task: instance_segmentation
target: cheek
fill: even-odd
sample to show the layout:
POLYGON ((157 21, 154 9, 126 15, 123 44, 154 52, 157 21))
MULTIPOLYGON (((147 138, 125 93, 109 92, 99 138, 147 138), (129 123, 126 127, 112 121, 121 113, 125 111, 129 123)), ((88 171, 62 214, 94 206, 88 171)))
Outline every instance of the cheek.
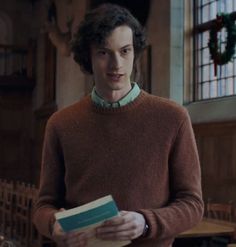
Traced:
POLYGON ((107 65, 103 62, 105 61, 99 61, 95 60, 97 61, 93 61, 92 66, 94 75, 95 74, 101 74, 102 71, 105 70, 106 66, 107 65))
POLYGON ((127 61, 126 66, 127 69, 132 71, 133 69, 134 62, 134 58, 131 58, 127 61))
POLYGON ((106 68, 108 66, 109 62, 107 59, 102 59, 96 62, 96 66, 97 68, 102 70, 106 68))

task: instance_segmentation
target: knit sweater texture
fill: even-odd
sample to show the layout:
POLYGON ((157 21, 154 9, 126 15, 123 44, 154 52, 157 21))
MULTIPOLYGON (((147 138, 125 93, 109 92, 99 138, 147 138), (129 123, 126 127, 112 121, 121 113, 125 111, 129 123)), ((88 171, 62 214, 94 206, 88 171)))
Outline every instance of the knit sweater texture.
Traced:
POLYGON ((192 227, 200 221, 203 211, 203 206, 201 190, 201 178, 198 154, 189 116, 184 108, 169 100, 141 91, 140 95, 132 102, 119 108, 102 108, 93 103, 90 96, 86 96, 80 101, 53 114, 47 124, 44 142, 39 198, 35 206, 34 222, 39 231, 44 235, 50 237, 50 223, 58 209, 63 207, 67 209, 75 207, 99 198, 106 195, 111 194, 116 202, 120 210, 136 211, 143 214, 150 227, 148 237, 134 240, 130 246, 161 247, 171 246, 174 239, 178 234, 192 227))

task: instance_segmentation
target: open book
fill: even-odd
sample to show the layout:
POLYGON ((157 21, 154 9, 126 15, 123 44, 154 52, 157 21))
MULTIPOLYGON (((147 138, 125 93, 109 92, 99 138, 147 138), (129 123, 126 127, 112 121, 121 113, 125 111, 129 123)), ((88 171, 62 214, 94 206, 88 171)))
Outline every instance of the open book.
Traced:
POLYGON ((95 234, 92 234, 95 228, 102 224, 105 221, 119 215, 119 212, 115 202, 110 194, 109 195, 75 208, 56 213, 55 216, 56 220, 58 221, 62 228, 65 232, 76 231, 85 232, 90 231, 92 236, 88 244, 89 247, 119 247, 127 245, 131 242, 129 241, 107 241, 95 238, 95 234))

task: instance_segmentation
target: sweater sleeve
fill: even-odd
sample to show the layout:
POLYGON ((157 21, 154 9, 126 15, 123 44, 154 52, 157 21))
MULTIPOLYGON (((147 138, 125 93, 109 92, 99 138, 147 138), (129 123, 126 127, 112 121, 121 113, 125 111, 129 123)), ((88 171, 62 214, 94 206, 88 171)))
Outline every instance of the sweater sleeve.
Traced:
POLYGON ((156 209, 145 209, 139 210, 145 217, 150 227, 148 238, 154 238, 163 239, 176 236, 182 232, 194 226, 201 220, 203 212, 203 204, 201 188, 201 176, 199 160, 195 139, 188 113, 185 119, 182 123, 173 142, 169 157, 170 195, 169 203, 164 207, 156 209))
POLYGON ((43 149, 42 161, 41 170, 40 185, 38 199, 34 206, 34 210, 33 221, 36 227, 41 234, 51 238, 51 225, 54 221, 54 213, 64 206, 65 187, 64 180, 64 168, 63 155, 56 129, 53 123, 50 118, 47 124, 45 134, 43 149))

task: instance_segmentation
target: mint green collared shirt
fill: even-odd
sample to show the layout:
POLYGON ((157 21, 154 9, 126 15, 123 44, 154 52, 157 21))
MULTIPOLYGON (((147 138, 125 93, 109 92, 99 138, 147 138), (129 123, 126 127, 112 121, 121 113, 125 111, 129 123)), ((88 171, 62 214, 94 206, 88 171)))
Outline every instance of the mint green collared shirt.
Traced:
POLYGON ((96 91, 96 87, 93 88, 91 95, 92 101, 98 105, 103 107, 106 108, 116 108, 127 105, 129 103, 133 101, 139 94, 141 90, 137 84, 138 83, 132 83, 132 88, 128 93, 118 101, 116 102, 109 102, 105 100, 100 96, 98 94, 96 91))

